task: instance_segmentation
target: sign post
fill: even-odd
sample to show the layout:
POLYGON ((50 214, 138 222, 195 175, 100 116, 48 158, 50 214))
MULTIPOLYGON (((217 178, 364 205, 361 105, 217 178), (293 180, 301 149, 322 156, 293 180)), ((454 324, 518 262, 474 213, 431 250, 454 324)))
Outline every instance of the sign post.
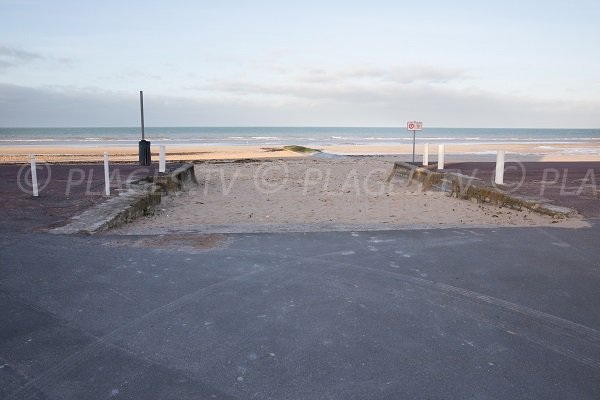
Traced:
POLYGON ((409 121, 408 123, 407 121, 407 130, 412 131, 413 131, 413 145, 412 162, 414 165, 415 161, 415 149, 416 135, 416 131, 421 131, 422 129, 422 122, 413 121, 409 121))

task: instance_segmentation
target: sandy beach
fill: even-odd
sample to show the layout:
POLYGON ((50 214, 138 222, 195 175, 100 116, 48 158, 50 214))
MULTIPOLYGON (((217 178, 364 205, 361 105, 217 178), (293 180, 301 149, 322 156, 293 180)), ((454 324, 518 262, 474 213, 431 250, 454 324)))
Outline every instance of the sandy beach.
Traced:
POLYGON ((167 198, 155 215, 140 219, 117 230, 121 234, 150 234, 189 231, 246 232, 264 229, 275 231, 378 229, 394 228, 477 226, 545 226, 578 227, 586 226, 585 222, 577 217, 564 220, 556 220, 527 211, 519 211, 488 205, 482 205, 450 197, 446 193, 431 191, 423 192, 418 188, 409 188, 402 179, 386 183, 394 158, 365 158, 324 160, 312 159, 292 159, 269 162, 207 162, 196 165, 196 175, 200 184, 197 188, 167 198))
MULTIPOLYGON (((503 144, 445 144, 445 151, 448 156, 446 161, 463 161, 472 157, 493 159, 497 150, 504 150, 508 155, 531 161, 600 161, 600 142, 590 141, 585 143, 568 144, 547 142, 503 144)), ((112 161, 137 161, 138 146, 120 147, 48 146, 1 145, 0 150, 0 163, 15 163, 28 162, 30 154, 35 154, 38 160, 48 162, 87 162, 100 161, 104 151, 108 151, 112 161)), ((232 159, 300 157, 307 155, 286 150, 279 146, 262 146, 240 145, 219 146, 207 145, 187 145, 183 146, 166 146, 167 161, 182 161, 232 159)), ((343 155, 371 155, 412 154, 412 145, 343 145, 315 146, 315 148, 327 153, 343 155)), ((435 160, 437 156, 438 145, 429 144, 430 159, 435 160)), ((418 143, 416 149, 417 159, 420 160, 424 144, 418 143)), ((158 145, 152 144, 153 157, 158 157, 158 145)))

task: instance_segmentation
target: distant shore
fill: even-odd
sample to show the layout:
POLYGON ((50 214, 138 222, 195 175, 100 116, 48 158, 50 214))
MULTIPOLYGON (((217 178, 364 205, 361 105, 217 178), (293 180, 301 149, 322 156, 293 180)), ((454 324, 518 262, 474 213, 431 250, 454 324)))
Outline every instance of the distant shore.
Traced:
MULTIPOLYGON (((510 155, 530 161, 600 161, 600 142, 592 142, 571 144, 547 142, 527 143, 503 143, 483 144, 445 143, 446 161, 454 161, 472 159, 491 159, 498 150, 505 150, 510 155)), ((102 161, 103 151, 107 151, 112 161, 137 161, 138 146, 100 147, 76 146, 22 145, 4 144, 0 148, 0 163, 21 163, 29 161, 29 155, 35 155, 38 160, 48 162, 87 162, 102 161)), ((233 145, 225 146, 203 145, 170 146, 166 145, 167 161, 181 161, 262 158, 302 157, 308 154, 286 150, 281 146, 271 146, 233 145)), ((412 145, 407 144, 399 145, 337 145, 315 146, 315 148, 325 153, 339 155, 412 155, 412 145)), ((430 161, 437 158, 438 144, 429 144, 430 161)), ((424 144, 418 143, 416 147, 416 159, 420 161, 424 144)), ((152 153, 157 155, 160 147, 152 143, 152 153)))

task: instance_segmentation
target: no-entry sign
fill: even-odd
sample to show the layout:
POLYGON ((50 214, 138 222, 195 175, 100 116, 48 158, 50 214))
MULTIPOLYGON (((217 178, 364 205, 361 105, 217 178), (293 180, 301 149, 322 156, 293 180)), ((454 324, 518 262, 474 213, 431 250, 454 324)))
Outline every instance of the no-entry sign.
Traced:
POLYGON ((422 129, 422 122, 413 121, 409 121, 408 123, 407 121, 407 130, 414 131, 421 131, 422 129))

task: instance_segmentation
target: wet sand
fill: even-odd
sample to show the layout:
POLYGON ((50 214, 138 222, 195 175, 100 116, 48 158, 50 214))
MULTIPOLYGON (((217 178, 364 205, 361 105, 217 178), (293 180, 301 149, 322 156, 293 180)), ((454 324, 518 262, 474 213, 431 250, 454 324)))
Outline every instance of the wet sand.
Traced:
MULTIPOLYGON (((540 143, 528 144, 524 143, 502 144, 459 144, 445 143, 446 161, 464 161, 465 157, 481 157, 493 160, 497 150, 505 150, 508 157, 526 158, 531 161, 600 161, 600 142, 589 142, 572 144, 540 143)), ((104 148, 100 147, 28 146, 2 145, 0 149, 0 163, 12 163, 27 162, 30 154, 35 154, 39 160, 50 162, 84 162, 101 161, 104 150, 108 151, 112 161, 137 161, 138 146, 104 148)), ((183 161, 229 159, 300 157, 307 155, 286 150, 279 146, 233 146, 188 145, 184 146, 166 146, 167 161, 183 161)), ((371 155, 412 154, 412 145, 344 145, 316 146, 315 148, 328 153, 346 155, 371 155)), ((430 143, 429 147, 430 159, 435 160, 437 156, 438 146, 430 143)), ((420 142, 416 147, 417 160, 421 159, 423 146, 420 142)), ((158 157, 158 145, 152 144, 153 157, 158 157)))

